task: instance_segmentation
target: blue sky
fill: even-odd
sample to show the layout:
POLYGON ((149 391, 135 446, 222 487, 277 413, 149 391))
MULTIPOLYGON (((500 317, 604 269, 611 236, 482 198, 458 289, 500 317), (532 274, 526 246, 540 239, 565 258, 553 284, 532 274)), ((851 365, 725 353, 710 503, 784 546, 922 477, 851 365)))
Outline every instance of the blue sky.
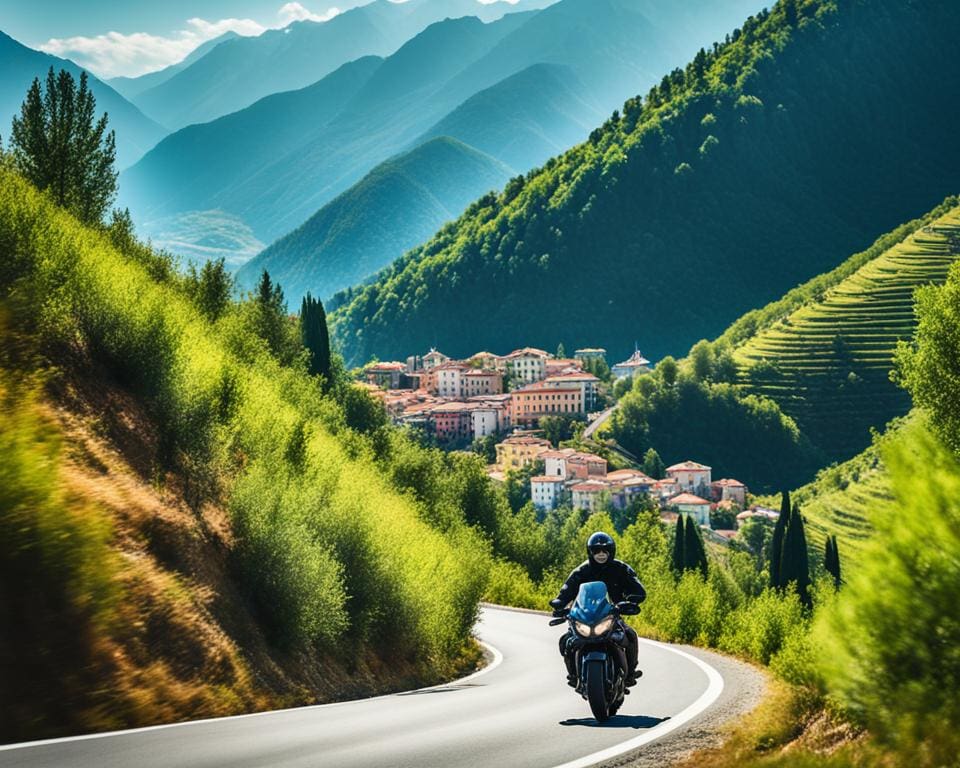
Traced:
POLYGON ((138 75, 179 61, 199 44, 228 30, 244 34, 254 34, 304 18, 321 20, 370 0, 172 0, 16 0, 3 0, 0 30, 23 43, 75 61, 101 76, 138 75))

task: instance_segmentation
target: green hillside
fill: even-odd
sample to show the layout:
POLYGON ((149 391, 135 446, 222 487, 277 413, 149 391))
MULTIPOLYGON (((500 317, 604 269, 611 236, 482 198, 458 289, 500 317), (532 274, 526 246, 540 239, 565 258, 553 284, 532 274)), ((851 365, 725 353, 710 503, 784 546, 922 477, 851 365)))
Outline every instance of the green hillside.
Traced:
POLYGON ((236 273, 241 288, 252 288, 265 268, 283 287, 286 295, 295 306, 307 292, 323 298, 366 279, 447 222, 457 217, 472 199, 490 190, 501 188, 510 176, 510 169, 487 155, 451 138, 443 137, 428 141, 410 152, 380 165, 356 185, 325 206, 303 225, 256 256, 236 273))
POLYGON ((946 0, 915 5, 889 0, 810 0, 778 4, 772 12, 752 17, 726 41, 670 75, 644 99, 632 99, 586 142, 508 187, 501 196, 481 199, 456 223, 398 261, 374 283, 339 297, 335 331, 351 363, 372 357, 391 358, 433 342, 455 356, 480 348, 506 348, 519 344, 588 346, 601 337, 614 354, 626 354, 636 340, 651 359, 687 349, 697 338, 718 333, 737 316, 840 262, 881 232, 928 209, 955 189, 960 153, 948 105, 960 97, 960 52, 952 42, 960 32, 960 17, 946 0))
POLYGON ((910 395, 889 380, 897 341, 911 339, 916 324, 912 296, 918 286, 944 283, 950 266, 960 257, 960 209, 954 198, 948 211, 927 222, 912 234, 859 267, 853 274, 823 291, 821 298, 780 317, 774 325, 761 331, 733 350, 739 368, 738 381, 747 392, 768 396, 796 421, 801 430, 833 459, 847 459, 869 443, 869 431, 910 410, 910 395))

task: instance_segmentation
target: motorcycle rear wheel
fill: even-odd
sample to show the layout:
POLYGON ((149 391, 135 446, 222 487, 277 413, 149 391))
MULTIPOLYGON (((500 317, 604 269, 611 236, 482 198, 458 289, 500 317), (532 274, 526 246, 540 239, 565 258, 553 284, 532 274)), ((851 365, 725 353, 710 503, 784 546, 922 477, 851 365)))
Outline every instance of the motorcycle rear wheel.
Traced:
POLYGON ((585 676, 587 696, 592 713, 598 722, 604 722, 609 718, 610 714, 606 698, 604 675, 604 664, 601 660, 587 662, 585 666, 585 676))

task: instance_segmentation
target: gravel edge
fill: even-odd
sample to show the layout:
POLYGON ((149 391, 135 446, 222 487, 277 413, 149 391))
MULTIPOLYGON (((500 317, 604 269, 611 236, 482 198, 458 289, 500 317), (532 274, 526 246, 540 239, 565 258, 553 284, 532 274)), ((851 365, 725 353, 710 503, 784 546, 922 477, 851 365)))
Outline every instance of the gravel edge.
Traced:
POLYGON ((756 708, 766 691, 768 676, 762 669, 734 658, 693 646, 676 645, 676 647, 699 658, 714 667, 724 680, 724 690, 713 704, 684 727, 636 750, 605 762, 597 763, 595 768, 663 768, 687 758, 696 752, 717 746, 728 737, 733 723, 756 708))

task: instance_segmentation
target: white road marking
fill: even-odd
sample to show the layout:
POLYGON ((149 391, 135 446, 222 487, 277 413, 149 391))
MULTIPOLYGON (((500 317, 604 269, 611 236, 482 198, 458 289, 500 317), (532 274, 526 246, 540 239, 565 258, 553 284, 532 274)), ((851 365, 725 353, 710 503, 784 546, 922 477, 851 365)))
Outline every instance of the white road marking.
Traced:
POLYGON ((712 705, 723 691, 724 683, 722 676, 711 666, 697 657, 668 645, 639 637, 640 642, 655 646, 679 655, 692 662, 704 671, 709 681, 706 691, 695 701, 679 713, 643 734, 614 746, 554 767, 555 768, 586 768, 629 752, 664 736, 685 724, 712 705))

